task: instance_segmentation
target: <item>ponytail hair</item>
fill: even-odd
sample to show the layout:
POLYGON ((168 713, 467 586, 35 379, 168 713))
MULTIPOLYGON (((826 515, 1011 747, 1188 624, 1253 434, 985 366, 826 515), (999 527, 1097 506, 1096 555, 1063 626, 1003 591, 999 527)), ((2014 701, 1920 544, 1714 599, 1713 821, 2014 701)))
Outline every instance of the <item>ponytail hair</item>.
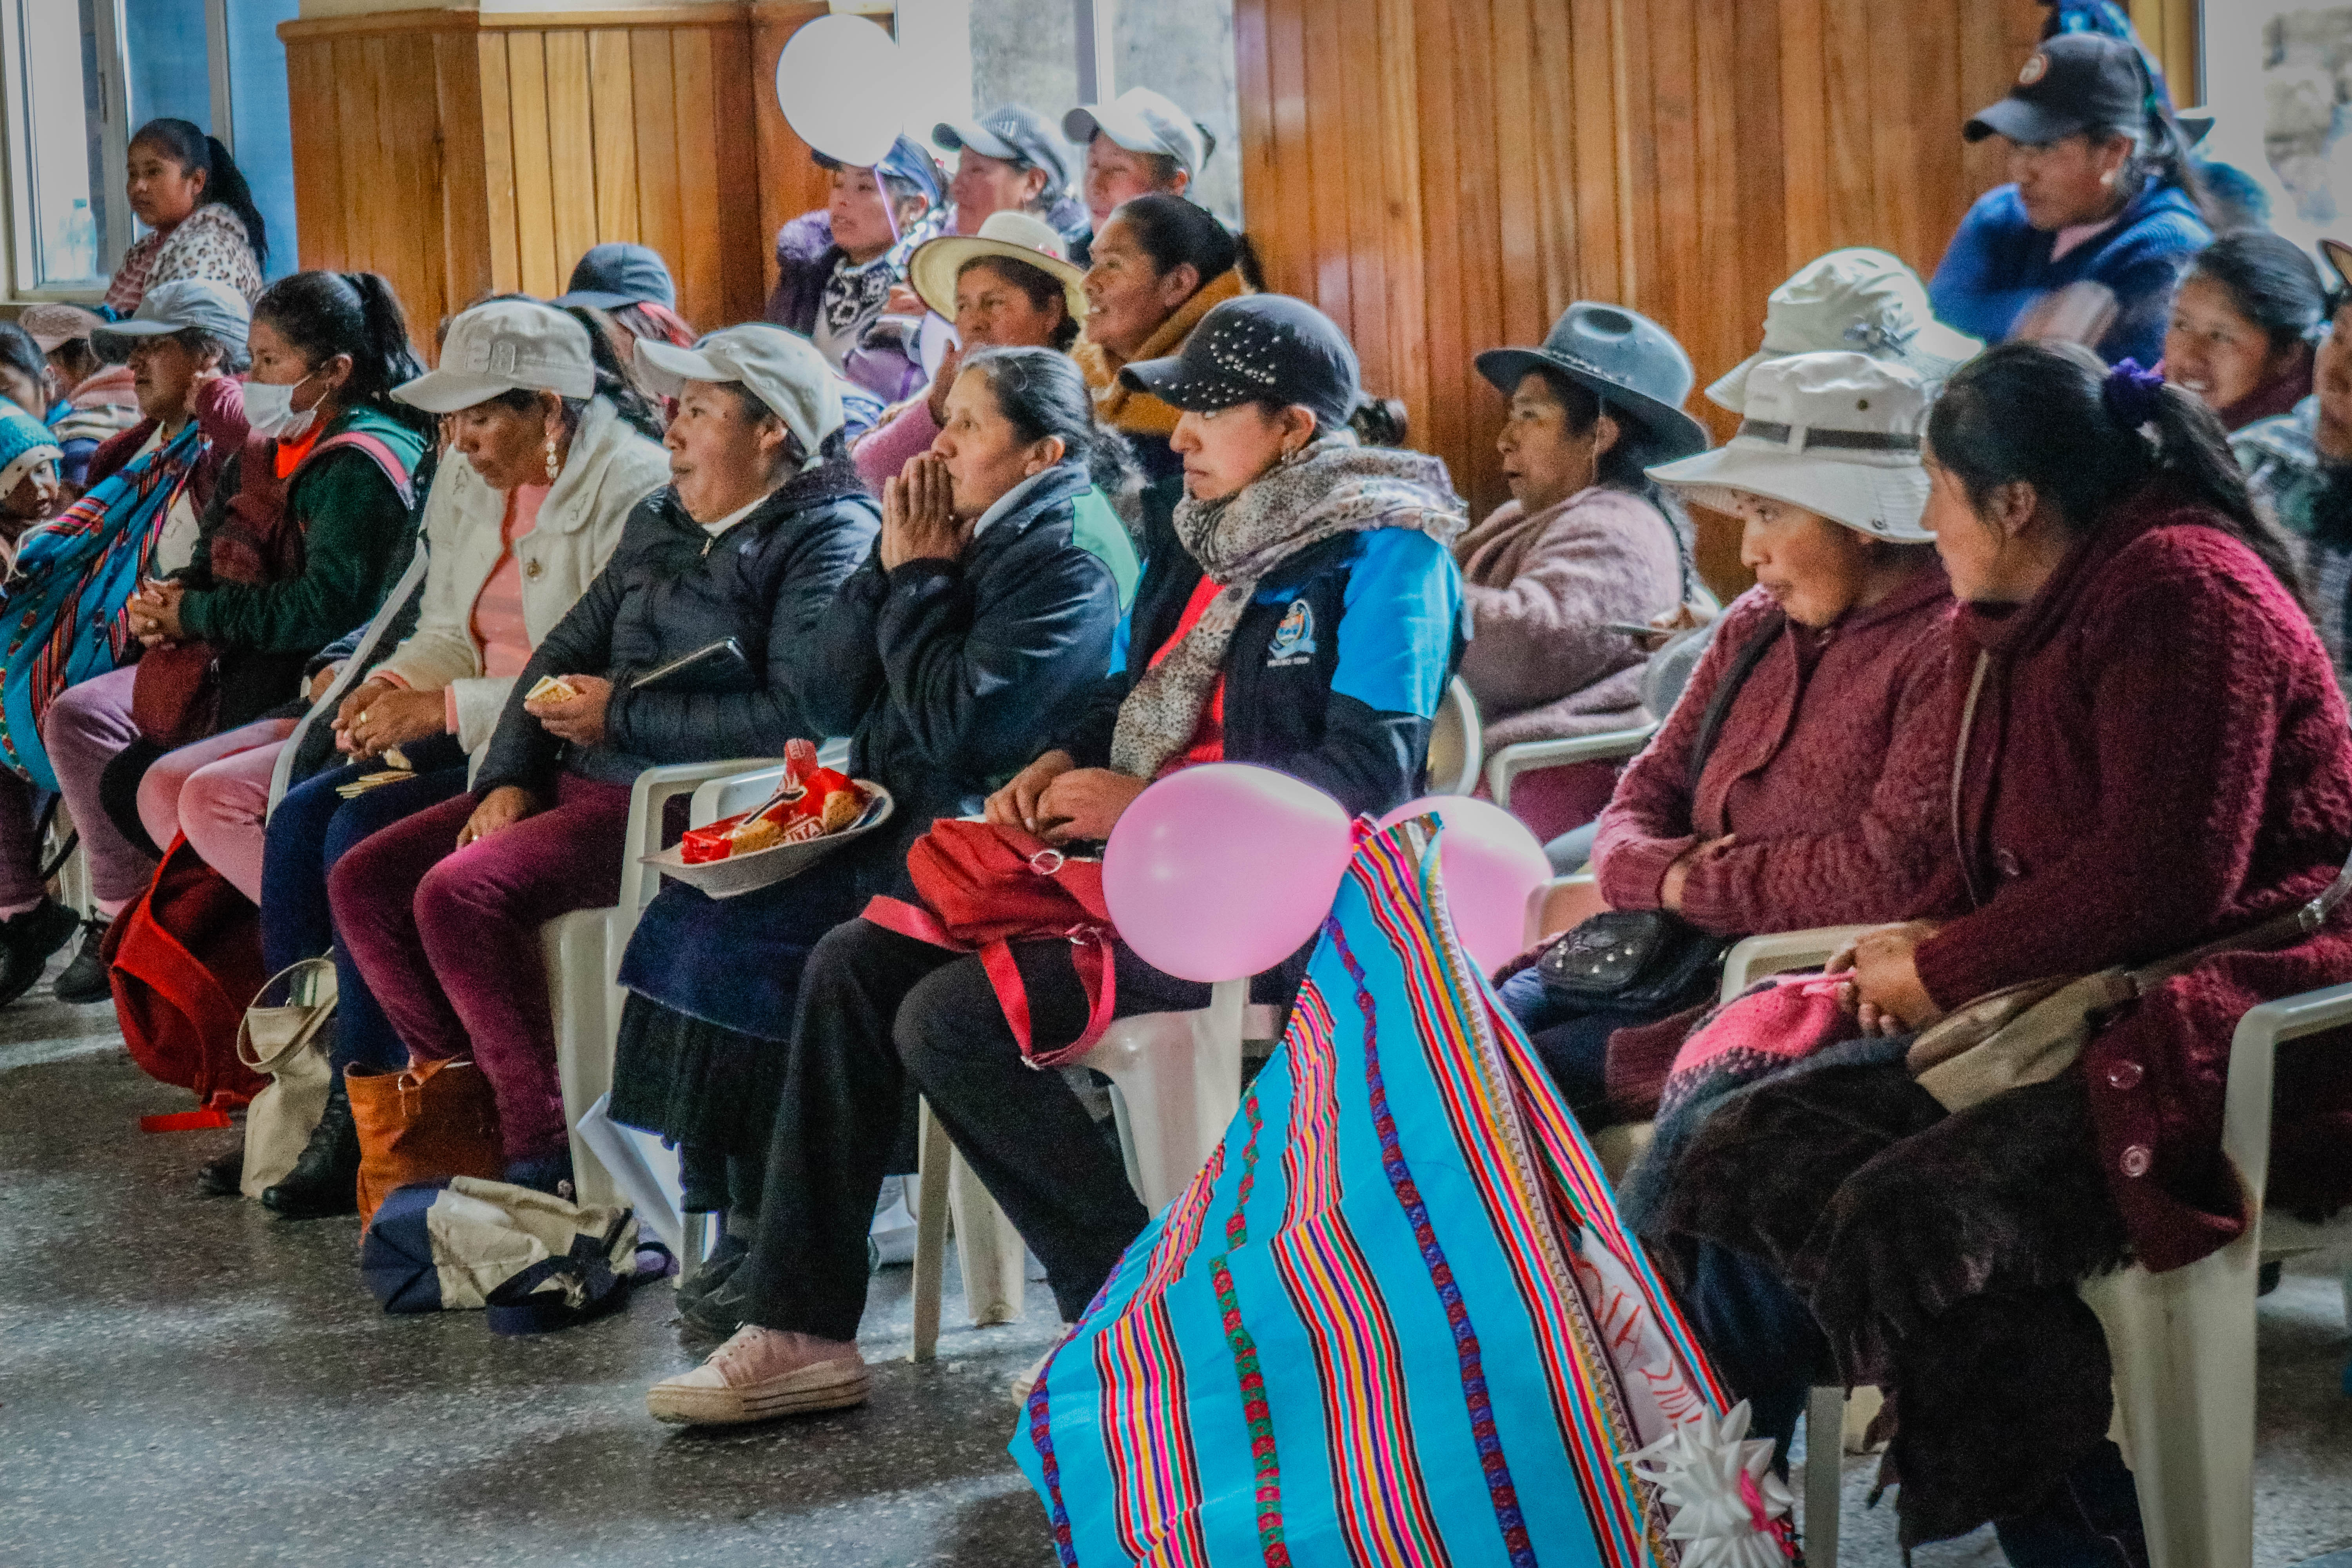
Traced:
POLYGON ((2053 505, 2071 535, 2086 536, 2099 526, 2109 510, 2156 479, 2168 479, 2217 515, 2213 525, 2246 545, 2301 603, 2304 587, 2285 539, 2259 514, 2218 416, 2195 394, 2168 384, 2127 360, 2112 370, 2079 343, 2013 342, 1989 350, 1953 374, 1933 408, 1927 436, 1935 463, 1957 477, 1972 505, 1981 511, 2000 487, 2022 481, 2053 505))
POLYGON ((431 430, 434 416, 391 398, 392 389, 424 374, 424 368, 412 345, 404 312, 388 281, 375 273, 309 270, 291 274, 266 289, 253 310, 256 321, 265 321, 314 368, 339 354, 350 356, 352 368, 338 399, 347 409, 366 406, 417 429, 431 430))
POLYGON ((1137 477, 1133 454, 1125 437, 1102 425, 1096 417, 1091 394, 1075 363, 1063 353, 1042 348, 991 348, 977 352, 960 364, 959 374, 980 374, 989 386, 1000 410, 1024 444, 1056 437, 1064 443, 1066 459, 1083 463, 1091 482, 1108 497, 1118 498, 1137 477))
POLYGON ((266 267, 268 254, 266 223, 254 200, 247 180, 224 144, 185 119, 165 117, 150 121, 132 136, 130 145, 150 144, 160 149, 186 173, 202 173, 206 176, 197 205, 201 206, 218 203, 227 205, 242 222, 257 262, 266 267))

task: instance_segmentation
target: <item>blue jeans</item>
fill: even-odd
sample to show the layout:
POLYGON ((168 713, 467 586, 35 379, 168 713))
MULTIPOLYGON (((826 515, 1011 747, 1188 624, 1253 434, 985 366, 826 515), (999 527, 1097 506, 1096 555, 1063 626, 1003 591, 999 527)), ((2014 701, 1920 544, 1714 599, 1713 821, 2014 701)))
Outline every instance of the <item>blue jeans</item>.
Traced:
POLYGON ((384 766, 378 762, 327 769, 289 791, 270 817, 265 839, 261 932, 265 962, 270 973, 331 950, 337 971, 338 1000, 331 1064, 337 1072, 353 1063, 377 1070, 404 1068, 409 1054, 334 932, 328 896, 328 874, 349 849, 385 826, 453 798, 467 789, 467 757, 452 736, 443 735, 401 748, 417 770, 413 781, 382 786, 347 801, 337 793, 339 787, 384 766))

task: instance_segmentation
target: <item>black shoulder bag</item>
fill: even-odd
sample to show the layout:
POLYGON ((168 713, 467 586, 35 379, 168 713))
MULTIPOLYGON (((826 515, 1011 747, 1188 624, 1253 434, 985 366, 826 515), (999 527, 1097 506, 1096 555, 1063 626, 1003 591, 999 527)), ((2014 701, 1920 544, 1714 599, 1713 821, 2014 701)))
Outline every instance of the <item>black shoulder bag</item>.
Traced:
MULTIPOLYGON (((1550 996, 1588 1007, 1665 1013, 1700 999, 1717 984, 1724 957, 1736 940, 1701 931, 1669 910, 1603 910, 1567 932, 1543 953, 1535 965, 1550 996)), ((1787 623, 1776 614, 1735 656, 1704 712, 1692 752, 1688 775, 1689 794, 1695 807, 1700 779, 1732 702, 1787 623)))

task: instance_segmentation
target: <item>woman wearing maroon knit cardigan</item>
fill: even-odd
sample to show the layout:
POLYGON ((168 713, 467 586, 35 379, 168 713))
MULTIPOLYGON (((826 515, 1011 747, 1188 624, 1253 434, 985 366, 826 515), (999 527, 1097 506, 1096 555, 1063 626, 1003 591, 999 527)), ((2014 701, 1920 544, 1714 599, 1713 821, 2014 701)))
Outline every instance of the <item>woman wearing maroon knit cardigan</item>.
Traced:
MULTIPOLYGON (((1954 376, 1929 423, 1930 523, 1962 607, 1954 626, 1958 668, 1980 674, 1958 764, 1945 868, 1921 907, 1935 916, 1870 932, 1845 960, 1867 1037, 1840 1047, 1719 1109, 1675 1158, 1642 1229, 1679 1278, 1727 1375, 1763 1409, 1817 1381, 1886 1385, 1898 1417, 1892 1455, 1906 1546, 1995 1523, 2013 1563, 2127 1563, 2145 1561, 2131 1479, 2109 1443, 2110 1363, 2099 1325, 2075 1294, 2079 1279, 2130 1259, 2159 1271, 2191 1263, 2243 1230, 2241 1190, 2219 1146, 2228 1055, 2234 1022, 2252 1004, 2334 983, 2352 973, 2352 919, 2340 915, 2294 946, 2209 958, 2116 1015, 2059 1077, 1948 1113, 1903 1068, 1907 1036, 1975 997, 2021 982, 2151 963, 2245 932, 2326 889, 2352 847, 2352 734, 2326 654, 2302 606, 2282 541, 2256 518, 2217 419, 2189 393, 2070 348, 2021 344, 1996 349, 1954 376)), ((2268 1202, 2299 1211, 2331 1211, 2352 1197, 2352 1050, 2326 1038, 2283 1049, 2268 1202)))

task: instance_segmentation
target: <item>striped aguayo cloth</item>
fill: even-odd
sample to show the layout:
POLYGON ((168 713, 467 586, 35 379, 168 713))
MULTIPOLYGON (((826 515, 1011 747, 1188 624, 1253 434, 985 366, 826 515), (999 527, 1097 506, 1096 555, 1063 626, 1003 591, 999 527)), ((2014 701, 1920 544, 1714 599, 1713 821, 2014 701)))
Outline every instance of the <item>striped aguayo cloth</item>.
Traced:
POLYGON ((1595 1158, 1528 1047, 1454 937, 1436 883, 1435 844, 1411 823, 1370 837, 1345 879, 1280 1049, 1249 1090, 1234 1123, 1189 1189, 1145 1230, 1047 1365, 1011 1447, 1045 1505, 1063 1564, 1633 1565, 1683 1561, 1660 1490, 1620 1461, 1654 1440, 1722 1416, 1725 1398, 1686 1325, 1617 1215, 1595 1158))

